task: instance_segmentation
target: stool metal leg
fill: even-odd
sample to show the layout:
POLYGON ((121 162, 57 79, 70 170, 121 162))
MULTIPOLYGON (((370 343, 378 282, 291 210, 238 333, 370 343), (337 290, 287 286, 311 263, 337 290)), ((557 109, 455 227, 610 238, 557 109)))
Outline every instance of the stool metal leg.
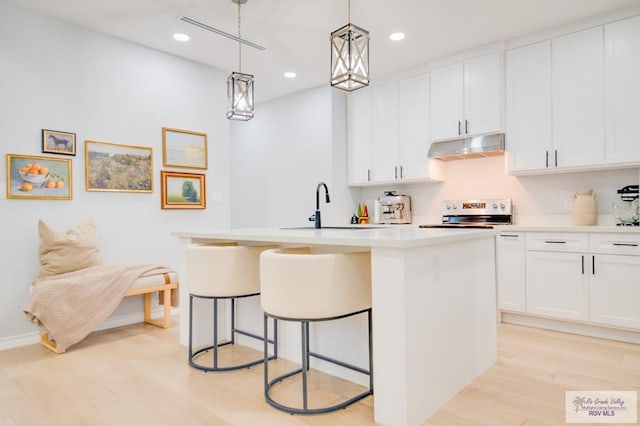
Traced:
POLYGON ((235 344, 235 334, 238 333, 254 339, 265 341, 265 345, 274 344, 274 355, 268 357, 268 361, 277 358, 277 323, 274 318, 274 339, 270 340, 265 330, 263 336, 259 336, 253 333, 241 330, 236 328, 235 321, 236 309, 235 302, 237 298, 249 297, 259 295, 254 294, 243 296, 225 297, 201 296, 190 294, 189 312, 189 365, 194 368, 205 371, 231 371, 246 368, 263 363, 263 356, 253 361, 237 365, 219 367, 219 361, 218 350, 223 346, 235 344), (194 298, 208 299, 213 301, 213 341, 211 345, 193 351, 193 319, 194 315, 193 302, 194 298), (231 340, 220 343, 218 342, 218 299, 231 299, 231 340), (213 363, 213 367, 198 364, 195 360, 199 355, 209 351, 212 350, 213 363))
POLYGON ((301 324, 301 345, 302 349, 301 353, 302 365, 302 379, 303 401, 303 409, 308 410, 307 388, 307 373, 309 368, 308 345, 308 322, 303 321, 301 324))
POLYGON ((213 301, 214 305, 214 310, 213 319, 214 317, 213 326, 213 367, 218 369, 218 299, 214 297, 213 301))
MULTIPOLYGON (((373 349, 372 340, 372 321, 371 308, 334 318, 326 318, 318 321, 322 321, 339 319, 365 313, 365 311, 368 315, 368 347, 369 357, 368 364, 369 370, 309 351, 309 345, 310 339, 309 324, 312 320, 307 320, 280 318, 284 320, 300 322, 301 326, 301 352, 302 364, 301 368, 283 374, 269 380, 268 368, 265 360, 264 381, 264 392, 267 403, 276 408, 292 414, 316 414, 332 412, 346 407, 368 396, 373 394, 373 380, 372 376, 373 366, 372 353, 373 349), (310 368, 309 361, 311 356, 334 364, 369 376, 369 388, 363 392, 356 395, 335 405, 318 408, 308 408, 308 381, 307 372, 310 368), (270 394, 271 389, 278 383, 298 374, 301 374, 302 384, 302 408, 293 407, 284 405, 274 400, 270 394)), ((264 330, 267 331, 267 322, 268 314, 264 314, 264 330)), ((267 355, 267 346, 265 343, 265 358, 267 355)))

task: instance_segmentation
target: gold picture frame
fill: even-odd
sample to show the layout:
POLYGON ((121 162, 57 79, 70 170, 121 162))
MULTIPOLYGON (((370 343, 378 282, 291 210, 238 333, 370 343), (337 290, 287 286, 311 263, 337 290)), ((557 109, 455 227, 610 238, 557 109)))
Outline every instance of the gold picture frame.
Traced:
POLYGON ((163 166, 168 167, 172 167, 198 169, 206 170, 208 166, 207 135, 206 133, 163 127, 162 132, 163 166))
POLYGON ((7 198, 14 199, 71 200, 73 191, 72 182, 72 159, 16 154, 6 154, 7 186, 7 198))
POLYGON ((151 147, 121 144, 116 143, 85 140, 85 179, 86 191, 119 192, 130 192, 149 193, 153 192, 153 151, 151 147))
POLYGON ((189 173, 165 171, 161 171, 161 209, 202 209, 206 208, 206 193, 205 174, 189 173))

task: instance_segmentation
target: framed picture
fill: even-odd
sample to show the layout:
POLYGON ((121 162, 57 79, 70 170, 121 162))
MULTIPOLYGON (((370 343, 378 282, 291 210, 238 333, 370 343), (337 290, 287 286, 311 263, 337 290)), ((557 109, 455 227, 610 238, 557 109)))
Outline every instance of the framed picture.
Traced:
POLYGON ((132 192, 142 192, 149 193, 153 191, 153 160, 151 147, 118 144, 85 140, 85 178, 87 191, 132 192))
POLYGON ((52 157, 36 156, 13 154, 7 154, 7 198, 14 199, 45 199, 52 200, 56 199, 67 200, 72 200, 72 164, 71 159, 63 159, 52 157))
POLYGON ((162 209, 202 209, 206 208, 205 174, 188 173, 161 171, 161 205, 162 209))
POLYGON ((166 167, 174 167, 200 169, 207 169, 207 134, 205 133, 162 127, 163 151, 163 165, 166 167))
POLYGON ((42 129, 42 153, 52 153, 76 156, 76 134, 74 133, 51 130, 46 129, 42 129))

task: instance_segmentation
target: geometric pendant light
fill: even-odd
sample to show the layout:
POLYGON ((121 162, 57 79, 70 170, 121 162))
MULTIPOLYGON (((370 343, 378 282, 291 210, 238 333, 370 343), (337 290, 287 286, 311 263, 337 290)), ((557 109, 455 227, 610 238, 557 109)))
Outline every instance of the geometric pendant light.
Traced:
POLYGON ((241 4, 245 4, 248 0, 231 0, 233 3, 238 5, 238 31, 239 53, 239 71, 231 73, 227 80, 227 119, 247 121, 254 117, 254 76, 249 74, 243 74, 241 66, 241 47, 242 43, 241 34, 241 29, 240 8, 241 4))
POLYGON ((352 91, 369 85, 370 80, 369 71, 369 32, 361 28, 350 23, 350 5, 351 1, 349 0, 348 5, 348 24, 331 33, 330 39, 331 43, 331 76, 330 80, 331 86, 348 91, 352 91))

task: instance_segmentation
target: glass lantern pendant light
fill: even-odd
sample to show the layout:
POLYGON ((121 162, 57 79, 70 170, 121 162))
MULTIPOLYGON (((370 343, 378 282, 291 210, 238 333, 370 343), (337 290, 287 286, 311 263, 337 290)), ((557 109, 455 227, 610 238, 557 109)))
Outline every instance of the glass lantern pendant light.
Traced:
POLYGON ((242 73, 241 62, 241 44, 242 46, 240 10, 241 4, 245 4, 248 0, 230 0, 234 3, 238 5, 238 32, 239 54, 239 71, 231 73, 227 80, 227 100, 228 106, 226 115, 229 120, 238 120, 247 121, 254 117, 254 76, 249 74, 242 73))
POLYGON ((348 24, 337 30, 331 33, 330 39, 331 43, 331 77, 330 81, 332 86, 348 91, 352 91, 369 85, 369 32, 357 26, 351 24, 350 15, 350 5, 351 1, 349 0, 348 5, 348 24))

